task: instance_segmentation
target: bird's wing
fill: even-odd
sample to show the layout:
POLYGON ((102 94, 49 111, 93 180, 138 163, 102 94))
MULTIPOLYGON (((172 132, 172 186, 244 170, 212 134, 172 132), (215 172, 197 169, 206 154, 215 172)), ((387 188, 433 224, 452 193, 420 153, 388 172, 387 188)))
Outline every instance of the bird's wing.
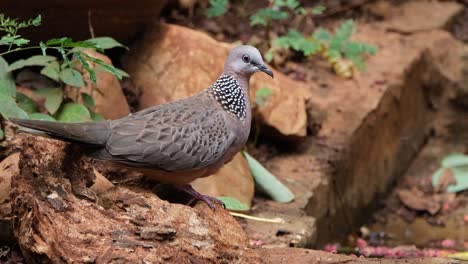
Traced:
POLYGON ((156 107, 144 114, 136 114, 117 121, 112 124, 112 132, 106 146, 107 151, 113 159, 130 165, 170 171, 180 171, 205 167, 218 161, 233 143, 235 136, 228 126, 225 114, 219 107, 214 107, 204 100, 198 101, 192 97, 192 100, 184 100, 171 104, 167 104, 163 107, 156 107))

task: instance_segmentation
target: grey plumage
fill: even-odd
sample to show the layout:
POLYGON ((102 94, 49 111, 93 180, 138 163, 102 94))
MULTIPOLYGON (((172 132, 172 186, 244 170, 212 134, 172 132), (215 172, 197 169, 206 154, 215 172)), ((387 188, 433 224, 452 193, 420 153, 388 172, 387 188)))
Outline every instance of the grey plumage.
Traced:
POLYGON ((63 123, 29 120, 14 119, 15 124, 42 131, 52 136, 90 146, 88 155, 95 158, 124 164, 133 167, 153 170, 159 172, 157 180, 170 183, 174 182, 183 183, 197 177, 207 176, 228 161, 240 150, 247 140, 250 129, 251 117, 251 110, 249 100, 248 85, 251 75, 258 71, 263 71, 273 77, 271 71, 263 63, 260 53, 252 46, 238 46, 231 51, 226 61, 223 73, 213 84, 205 90, 193 96, 177 101, 148 108, 120 119, 93 123, 63 123), (180 173, 192 173, 192 177, 180 181, 171 178, 179 177, 180 173))

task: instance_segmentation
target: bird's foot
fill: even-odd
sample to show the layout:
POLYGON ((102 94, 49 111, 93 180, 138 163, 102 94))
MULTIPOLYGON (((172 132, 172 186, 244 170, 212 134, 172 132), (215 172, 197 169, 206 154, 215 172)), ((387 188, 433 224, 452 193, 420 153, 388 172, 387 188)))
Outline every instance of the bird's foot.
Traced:
POLYGON ((204 195, 196 191, 192 186, 188 184, 183 184, 185 185, 179 185, 175 186, 177 189, 186 193, 193 197, 193 198, 190 203, 194 200, 199 200, 205 202, 210 208, 214 210, 215 208, 215 204, 217 203, 221 205, 225 208, 225 206, 223 202, 217 198, 206 195, 204 195))
POLYGON ((84 198, 87 199, 92 202, 96 202, 97 200, 97 196, 95 192, 90 189, 89 188, 76 185, 72 185, 72 190, 75 195, 80 198, 84 198))

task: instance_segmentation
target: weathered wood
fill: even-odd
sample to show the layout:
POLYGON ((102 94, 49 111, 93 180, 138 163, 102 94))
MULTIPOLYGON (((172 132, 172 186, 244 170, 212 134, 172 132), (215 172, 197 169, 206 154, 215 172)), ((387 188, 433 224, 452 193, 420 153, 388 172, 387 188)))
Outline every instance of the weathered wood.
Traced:
POLYGON ((60 141, 27 135, 19 135, 17 141, 21 150, 19 162, 19 174, 12 176, 12 186, 11 197, 14 219, 14 233, 27 262, 36 263, 88 262, 105 263, 115 262, 136 263, 148 262, 159 263, 263 263, 249 248, 247 237, 238 224, 226 211, 219 207, 214 212, 203 203, 198 204, 195 208, 163 201, 151 192, 137 188, 114 187, 98 195, 98 204, 85 199, 79 199, 73 194, 70 182, 67 178, 68 164, 64 163, 69 155, 67 144, 60 141))

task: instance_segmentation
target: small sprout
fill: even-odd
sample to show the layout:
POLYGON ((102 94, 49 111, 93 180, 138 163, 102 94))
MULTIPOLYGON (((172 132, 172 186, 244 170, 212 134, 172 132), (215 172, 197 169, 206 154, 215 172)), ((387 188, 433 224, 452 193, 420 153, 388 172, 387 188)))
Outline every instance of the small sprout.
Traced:
POLYGON ((355 31, 355 26, 353 20, 346 20, 339 28, 333 36, 323 28, 319 28, 313 33, 312 37, 321 43, 322 47, 321 55, 329 61, 337 75, 344 78, 351 78, 353 75, 353 70, 356 69, 360 71, 365 71, 365 64, 363 58, 363 54, 375 54, 378 50, 376 46, 364 43, 350 41, 351 36, 355 31))
POLYGON ((258 89, 255 96, 255 101, 258 106, 263 106, 266 101, 267 100, 269 99, 273 92, 270 88, 266 87, 261 87, 263 88, 258 89))
POLYGON ((210 0, 210 6, 206 11, 206 16, 210 18, 220 16, 226 13, 228 8, 228 0, 210 0))
POLYGON ((311 11, 312 14, 315 15, 319 15, 323 14, 323 13, 326 9, 326 7, 322 5, 316 5, 318 6, 314 6, 311 11))
POLYGON ((312 38, 305 38, 301 33, 296 30, 290 29, 287 35, 282 36, 276 39, 274 45, 284 49, 292 49, 296 51, 303 52, 304 56, 308 56, 313 55, 319 52, 322 48, 319 42, 312 38))

